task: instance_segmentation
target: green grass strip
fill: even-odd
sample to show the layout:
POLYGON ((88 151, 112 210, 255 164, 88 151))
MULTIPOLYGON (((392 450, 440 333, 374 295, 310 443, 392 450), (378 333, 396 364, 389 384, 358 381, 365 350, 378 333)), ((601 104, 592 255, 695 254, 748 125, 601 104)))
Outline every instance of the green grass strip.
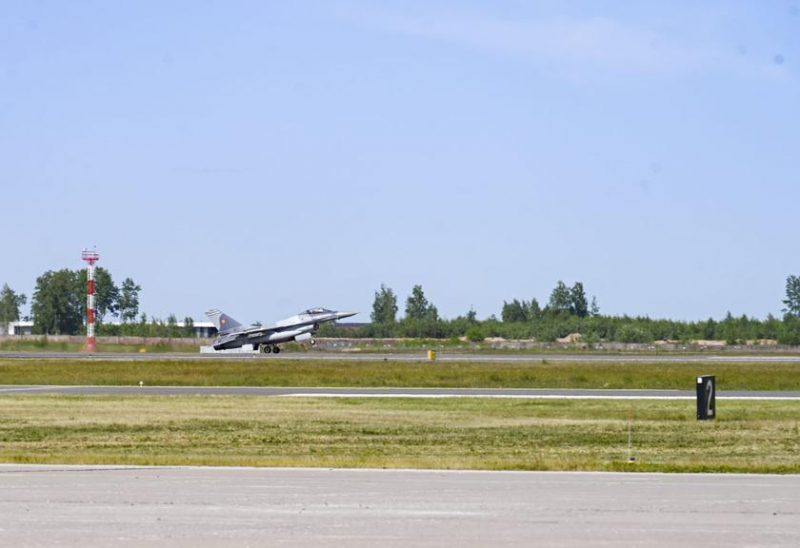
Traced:
POLYGON ((0 360, 0 384, 111 385, 137 385, 141 381, 147 385, 192 386, 309 386, 332 387, 451 387, 520 388, 694 389, 696 375, 716 374, 720 390, 800 390, 800 363, 726 363, 722 364, 613 362, 571 363, 542 360, 527 362, 420 362, 255 359, 245 361, 195 361, 31 360, 0 360))
POLYGON ((664 401, 440 399, 339 399, 232 397, 147 397, 0 395, 0 462, 26 463, 166 465, 218 465, 521 470, 624 470, 635 471, 800 473, 800 403, 788 401, 745 402, 733 401, 718 402, 718 421, 696 422, 693 401, 664 401), (632 427, 632 452, 636 463, 628 462, 628 424, 632 427))
MULTIPOLYGON (((23 340, 7 339, 0 342, 0 351, 63 352, 79 352, 85 348, 85 342, 76 342, 54 341, 45 339, 37 340, 23 340)), ((99 345, 98 352, 103 353, 139 353, 143 351, 152 353, 189 352, 194 353, 198 352, 200 344, 190 340, 190 344, 180 344, 165 342, 160 342, 146 345, 138 344, 104 343, 99 345)))

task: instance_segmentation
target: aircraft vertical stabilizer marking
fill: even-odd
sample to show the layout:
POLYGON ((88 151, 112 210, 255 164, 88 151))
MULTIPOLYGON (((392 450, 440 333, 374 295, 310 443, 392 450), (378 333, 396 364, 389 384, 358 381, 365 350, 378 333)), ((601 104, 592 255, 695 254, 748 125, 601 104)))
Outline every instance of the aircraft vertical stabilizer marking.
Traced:
POLYGON ((239 327, 242 325, 234 319, 220 311, 215 309, 206 312, 206 316, 212 321, 217 329, 220 333, 232 330, 239 327))

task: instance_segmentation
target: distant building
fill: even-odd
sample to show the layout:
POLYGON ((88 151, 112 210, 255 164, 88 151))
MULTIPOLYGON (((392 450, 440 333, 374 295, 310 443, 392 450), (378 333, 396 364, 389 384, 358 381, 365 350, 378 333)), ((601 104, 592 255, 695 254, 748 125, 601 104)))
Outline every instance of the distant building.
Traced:
POLYGON ((33 329, 34 321, 16 321, 10 323, 8 329, 8 335, 29 335, 33 333, 33 329))
MULTIPOLYGON (((201 322, 194 322, 193 324, 195 335, 195 337, 202 338, 210 338, 215 337, 218 332, 213 322, 207 321, 201 322)), ((177 327, 185 327, 185 322, 177 322, 177 327)))
MULTIPOLYGON (((17 321, 9 323, 8 335, 15 335, 19 336, 26 335, 33 335, 34 321, 17 321)), ((194 336, 198 338, 211 338, 217 335, 217 330, 212 322, 194 322, 194 336)), ((183 322, 177 322, 177 327, 184 328, 186 323, 183 322)), ((113 323, 105 325, 115 325, 113 323)))

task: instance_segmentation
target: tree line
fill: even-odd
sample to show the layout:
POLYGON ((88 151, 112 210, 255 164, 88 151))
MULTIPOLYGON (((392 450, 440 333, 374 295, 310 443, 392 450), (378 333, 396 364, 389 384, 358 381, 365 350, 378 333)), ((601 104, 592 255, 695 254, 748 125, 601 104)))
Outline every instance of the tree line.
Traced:
MULTIPOLYGON (((95 269, 95 313, 97 334, 108 336, 187 337, 194 336, 194 323, 191 317, 184 318, 184 327, 179 327, 175 314, 170 314, 165 322, 156 318, 148 318, 140 309, 139 295, 142 288, 132 278, 126 277, 120 285, 115 284, 111 273, 102 266, 95 269), (107 316, 121 319, 121 323, 110 324, 104 323, 107 316)), ((31 314, 34 324, 33 333, 47 335, 77 335, 86 333, 85 323, 87 304, 87 270, 62 269, 57 271, 49 270, 37 278, 31 301, 31 314)), ((4 333, 8 331, 8 323, 21 320, 20 308, 27 302, 27 297, 13 290, 5 283, 0 293, 0 327, 4 333)))
POLYGON ((560 280, 553 289, 545 306, 541 306, 537 299, 515 299, 503 302, 500 319, 493 315, 484 320, 478 320, 474 309, 451 320, 439 318, 437 307, 429 302, 420 285, 414 286, 405 303, 405 317, 398 319, 398 298, 394 291, 383 284, 375 293, 371 316, 372 323, 353 328, 333 325, 326 326, 320 335, 352 337, 356 338, 385 337, 467 338, 476 342, 491 337, 502 337, 508 339, 535 339, 539 341, 551 341, 578 333, 586 343, 613 342, 636 343, 651 343, 657 341, 670 341, 723 340, 730 344, 744 344, 748 341, 763 339, 777 340, 779 344, 800 345, 800 276, 788 276, 786 283, 786 293, 782 320, 771 315, 762 320, 744 315, 736 317, 729 313, 722 320, 682 321, 644 317, 602 315, 596 297, 589 299, 581 281, 569 286, 560 280))
MULTIPOLYGON (((493 316, 479 321, 473 308, 453 319, 440 318, 438 309, 427 297, 421 285, 415 285, 405 301, 404 316, 398 319, 399 307, 397 294, 383 283, 375 292, 370 323, 354 328, 325 324, 319 336, 438 338, 466 337, 475 342, 490 337, 552 341, 578 332, 587 343, 607 342, 646 343, 662 340, 689 342, 695 340, 723 340, 731 344, 743 344, 747 341, 762 339, 776 340, 781 344, 800 345, 800 276, 789 276, 786 281, 786 297, 783 301, 782 319, 770 315, 762 320, 744 315, 736 317, 729 313, 722 319, 690 322, 642 317, 602 315, 595 296, 589 299, 581 281, 570 286, 559 280, 543 307, 536 298, 503 301, 500 318, 493 316)), ((128 277, 118 287, 107 269, 99 267, 95 270, 97 335, 125 336, 174 337, 194 336, 194 323, 191 317, 184 318, 184 327, 179 327, 176 316, 171 313, 165 321, 148 317, 139 310, 140 286, 128 277), (104 323, 107 316, 119 317, 122 323, 104 323)), ((37 278, 30 311, 34 321, 34 334, 73 335, 85 333, 86 299, 86 270, 62 270, 46 272, 37 278)), ((27 297, 4 284, 0 293, 0 332, 10 323, 20 319, 20 310, 27 302, 27 297)))

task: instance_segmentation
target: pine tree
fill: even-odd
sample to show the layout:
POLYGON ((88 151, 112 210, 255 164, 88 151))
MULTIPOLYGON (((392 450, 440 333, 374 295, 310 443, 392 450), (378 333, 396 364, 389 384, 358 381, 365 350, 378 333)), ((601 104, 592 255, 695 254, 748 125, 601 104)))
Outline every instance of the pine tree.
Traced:
POLYGON ((600 309, 595 296, 593 296, 592 299, 590 309, 590 315, 594 317, 596 317, 600 316, 600 309))
POLYGON ((782 301, 786 308, 782 309, 784 313, 796 316, 800 316, 800 277, 792 275, 787 278, 786 285, 786 299, 782 301))

